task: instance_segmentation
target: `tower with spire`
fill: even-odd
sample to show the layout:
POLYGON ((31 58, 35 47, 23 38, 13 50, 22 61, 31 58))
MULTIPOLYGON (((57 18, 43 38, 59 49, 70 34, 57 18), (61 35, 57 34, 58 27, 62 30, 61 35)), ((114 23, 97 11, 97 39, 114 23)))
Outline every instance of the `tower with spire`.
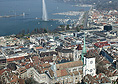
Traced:
POLYGON ((92 75, 90 76, 95 76, 96 74, 95 60, 95 56, 94 56, 93 52, 89 51, 89 52, 86 51, 85 40, 85 33, 84 35, 84 45, 82 50, 81 59, 83 63, 83 77, 88 74, 92 75))
POLYGON ((85 33, 84 36, 84 45, 82 50, 81 59, 84 64, 84 56, 87 52, 86 51, 85 40, 85 33))

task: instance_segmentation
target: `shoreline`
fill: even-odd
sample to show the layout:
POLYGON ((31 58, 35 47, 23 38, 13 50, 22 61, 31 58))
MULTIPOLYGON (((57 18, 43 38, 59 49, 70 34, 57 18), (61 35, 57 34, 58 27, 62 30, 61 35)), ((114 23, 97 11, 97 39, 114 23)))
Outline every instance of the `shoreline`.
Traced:
POLYGON ((25 13, 18 15, 10 15, 0 16, 0 18, 7 18, 19 16, 25 16, 25 13))

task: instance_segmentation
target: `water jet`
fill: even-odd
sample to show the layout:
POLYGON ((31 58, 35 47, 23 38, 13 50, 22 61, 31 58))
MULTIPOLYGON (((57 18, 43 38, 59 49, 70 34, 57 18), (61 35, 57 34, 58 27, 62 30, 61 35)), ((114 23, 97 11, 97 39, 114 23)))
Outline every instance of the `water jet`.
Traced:
POLYGON ((43 13, 42 18, 43 21, 48 21, 47 14, 46 6, 45 1, 46 0, 42 0, 43 7, 42 10, 43 13))

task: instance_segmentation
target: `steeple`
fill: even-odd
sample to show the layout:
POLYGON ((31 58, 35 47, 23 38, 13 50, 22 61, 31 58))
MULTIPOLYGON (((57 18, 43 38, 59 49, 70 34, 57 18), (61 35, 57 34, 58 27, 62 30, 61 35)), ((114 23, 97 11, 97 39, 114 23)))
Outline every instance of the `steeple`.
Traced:
POLYGON ((84 56, 87 52, 86 51, 85 40, 85 33, 84 36, 84 45, 82 50, 81 59, 83 63, 84 61, 84 56))
POLYGON ((88 53, 86 51, 85 40, 85 33, 84 36, 84 45, 82 51, 83 55, 84 54, 88 53))

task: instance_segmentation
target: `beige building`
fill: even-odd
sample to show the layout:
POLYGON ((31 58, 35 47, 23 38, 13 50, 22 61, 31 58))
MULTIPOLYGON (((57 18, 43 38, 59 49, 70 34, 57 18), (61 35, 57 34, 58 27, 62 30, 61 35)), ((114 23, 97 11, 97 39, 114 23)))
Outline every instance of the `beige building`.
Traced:
POLYGON ((82 61, 73 61, 75 62, 70 62, 58 64, 57 65, 54 63, 49 71, 49 74, 52 80, 51 83, 60 83, 71 84, 75 84, 79 82, 81 82, 83 73, 82 72, 82 68, 83 64, 82 61))

